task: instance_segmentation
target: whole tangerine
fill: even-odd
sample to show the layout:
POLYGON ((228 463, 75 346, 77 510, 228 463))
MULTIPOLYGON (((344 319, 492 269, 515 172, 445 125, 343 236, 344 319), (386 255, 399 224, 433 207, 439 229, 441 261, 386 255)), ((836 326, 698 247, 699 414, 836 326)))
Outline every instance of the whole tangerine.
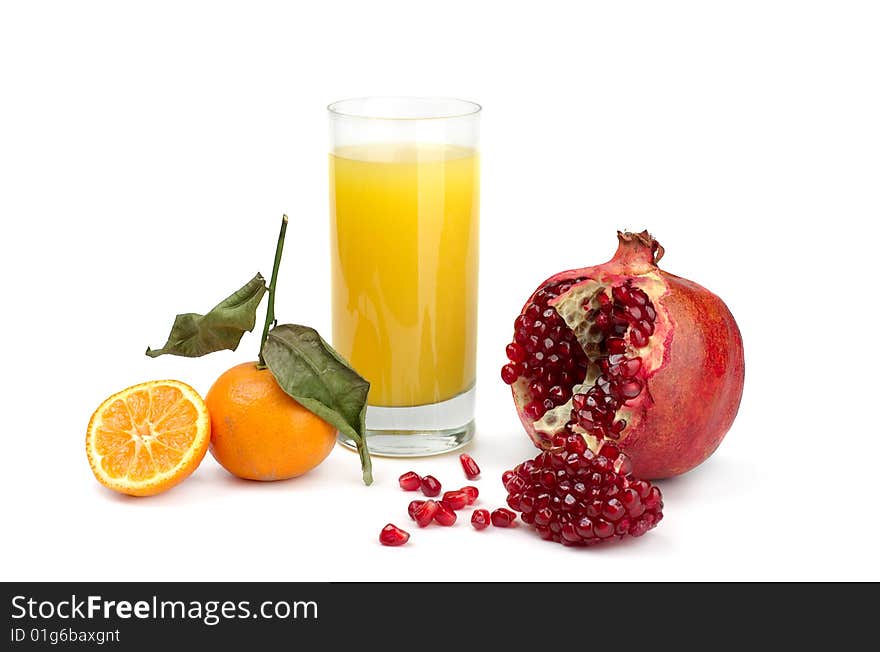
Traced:
POLYGON ((229 472, 241 478, 264 481, 284 480, 304 474, 317 466, 328 456, 336 441, 336 428, 305 408, 282 389, 269 369, 258 369, 256 362, 248 362, 233 367, 220 375, 208 392, 205 400, 211 420, 211 440, 209 449, 214 458, 229 472))

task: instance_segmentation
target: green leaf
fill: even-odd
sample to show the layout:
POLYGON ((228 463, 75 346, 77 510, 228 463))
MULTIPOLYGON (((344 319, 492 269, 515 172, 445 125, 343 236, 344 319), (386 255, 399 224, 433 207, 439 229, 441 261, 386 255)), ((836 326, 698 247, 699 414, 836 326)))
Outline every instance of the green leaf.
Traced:
POLYGON ((365 415, 370 384, 353 369, 314 329, 302 325, 284 324, 277 326, 270 331, 262 351, 266 364, 284 391, 312 412, 332 425, 355 442, 361 459, 364 483, 368 485, 372 483, 371 463, 365 437, 365 415))
POLYGON ((226 349, 235 350, 245 332, 254 329, 257 308, 267 289, 264 278, 258 273, 253 279, 214 307, 205 315, 190 313, 177 315, 165 345, 159 349, 147 348, 146 355, 154 358, 164 354, 168 354, 189 357, 198 357, 217 351, 226 349))

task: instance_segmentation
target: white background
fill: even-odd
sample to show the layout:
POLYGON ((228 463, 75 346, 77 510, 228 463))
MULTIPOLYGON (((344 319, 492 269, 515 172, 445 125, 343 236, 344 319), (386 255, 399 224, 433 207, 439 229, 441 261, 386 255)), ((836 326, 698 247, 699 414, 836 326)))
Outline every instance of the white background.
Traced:
POLYGON ((880 206, 880 11, 872 2, 506 2, 438 2, 228 3, 8 2, 0 10, 0 201, 3 295, 2 449, 2 580, 194 580, 577 579, 880 579, 878 555, 877 298, 875 277, 880 206), (162 345, 175 312, 204 311, 259 270, 269 275, 280 214, 293 217, 279 283, 278 316, 329 332, 326 103, 343 97, 385 94, 460 96, 483 103, 482 257, 477 440, 470 451, 483 467, 482 504, 503 505, 499 473, 533 453, 498 374, 514 318, 534 286, 557 270, 602 262, 614 253, 616 228, 649 228, 666 247, 665 268, 701 283, 724 298, 739 322, 745 343, 747 375, 740 415, 718 452, 697 470, 663 484, 667 517, 656 530, 636 541, 602 549, 574 550, 542 541, 524 527, 475 533, 467 522, 415 532, 405 548, 381 548, 376 535, 388 520, 410 527, 396 477, 407 469, 433 473, 450 488, 464 484, 456 456, 403 462, 375 458, 375 486, 363 487, 356 457, 340 448, 307 477, 271 485, 231 478, 209 457, 179 488, 149 500, 117 496, 94 482, 82 445, 90 413, 109 393, 148 378, 179 377, 205 393, 220 371, 256 355, 257 334, 246 335, 239 350, 197 360, 144 357, 146 345, 162 345))

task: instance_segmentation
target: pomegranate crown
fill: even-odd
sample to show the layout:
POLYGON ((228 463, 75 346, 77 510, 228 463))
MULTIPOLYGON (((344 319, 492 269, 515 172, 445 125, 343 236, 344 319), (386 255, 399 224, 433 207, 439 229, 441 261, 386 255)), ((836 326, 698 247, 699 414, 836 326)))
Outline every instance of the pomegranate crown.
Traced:
POLYGON ((632 268, 656 267, 665 252, 663 246, 645 229, 639 233, 634 233, 627 231, 617 231, 619 245, 613 259, 617 262, 632 268))

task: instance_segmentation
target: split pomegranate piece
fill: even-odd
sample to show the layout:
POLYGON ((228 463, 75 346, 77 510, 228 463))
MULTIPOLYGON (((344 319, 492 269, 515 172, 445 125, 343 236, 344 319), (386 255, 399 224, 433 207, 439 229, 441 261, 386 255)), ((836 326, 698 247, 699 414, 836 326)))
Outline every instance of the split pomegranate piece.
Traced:
POLYGON ((440 506, 435 500, 426 500, 420 505, 413 508, 413 517, 419 527, 425 527, 432 522, 440 506))
POLYGON ((484 509, 475 509, 471 516, 471 523, 474 528, 478 530, 486 529, 490 523, 490 514, 488 510, 484 509))
POLYGON ((618 233, 619 247, 612 260, 602 265, 563 272, 548 279, 531 295, 514 323, 513 341, 506 346, 508 361, 501 370, 502 380, 510 385, 520 419, 536 446, 550 449, 554 435, 579 434, 595 453, 605 441, 616 442, 628 453, 638 477, 659 478, 681 474, 702 462, 716 449, 733 422, 742 394, 744 367, 742 340, 735 320, 721 299, 697 284, 664 271, 657 266, 664 249, 647 233, 618 233))
POLYGON ((444 503, 436 503, 437 507, 434 516, 434 520, 439 524, 443 526, 451 526, 456 522, 457 516, 455 512, 444 503))
POLYGON ((433 476, 427 475, 421 478, 421 490, 424 495, 430 497, 435 497, 439 495, 441 491, 441 483, 433 476))
POLYGON ((389 546, 399 546, 404 544, 409 540, 410 536, 408 533, 392 523, 388 523, 380 532, 379 540, 382 545, 389 546))
POLYGON ((494 526, 505 528, 510 527, 513 525, 517 515, 509 509, 505 508, 498 508, 491 513, 491 521, 494 526))
POLYGON ((462 509, 470 503, 469 495, 463 491, 448 491, 443 494, 442 500, 442 504, 454 511, 462 509))
POLYGON ((422 479, 418 474, 412 471, 410 471, 403 474, 399 477, 399 484, 402 489, 406 491, 415 491, 420 488, 422 479))
POLYGON ((566 436, 556 435, 552 448, 517 466, 505 486, 508 492, 508 504, 521 514, 522 520, 533 527, 542 538, 574 546, 587 546, 621 539, 627 536, 638 537, 656 526, 662 518, 663 503, 660 490, 649 482, 632 477, 630 460, 616 446, 606 441, 596 455, 584 445, 583 439, 577 433, 566 436))
POLYGON ((480 476, 481 470, 473 458, 469 454, 462 453, 459 457, 463 469, 466 476, 469 480, 473 480, 480 476))

